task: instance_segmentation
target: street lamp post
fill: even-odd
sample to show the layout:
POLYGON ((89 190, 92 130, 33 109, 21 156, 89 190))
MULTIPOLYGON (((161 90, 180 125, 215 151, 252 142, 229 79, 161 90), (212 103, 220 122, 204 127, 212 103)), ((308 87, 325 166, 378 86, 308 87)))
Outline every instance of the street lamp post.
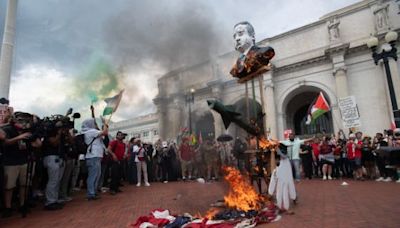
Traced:
POLYGON ((390 57, 397 61, 397 50, 395 46, 398 36, 397 32, 391 31, 385 35, 386 42, 390 44, 391 48, 389 51, 382 48, 381 53, 377 53, 377 48, 379 41, 377 37, 371 37, 367 42, 367 46, 371 49, 373 58, 376 65, 378 65, 379 60, 383 60, 384 65, 388 84, 390 98, 392 106, 393 111, 393 115, 396 127, 400 127, 400 111, 398 108, 396 96, 394 88, 393 83, 392 77, 389 65, 389 57, 390 57))
POLYGON ((191 111, 191 104, 194 103, 194 95, 195 89, 193 88, 190 89, 190 94, 187 94, 186 100, 188 104, 189 124, 189 132, 191 136, 192 133, 192 128, 191 111))

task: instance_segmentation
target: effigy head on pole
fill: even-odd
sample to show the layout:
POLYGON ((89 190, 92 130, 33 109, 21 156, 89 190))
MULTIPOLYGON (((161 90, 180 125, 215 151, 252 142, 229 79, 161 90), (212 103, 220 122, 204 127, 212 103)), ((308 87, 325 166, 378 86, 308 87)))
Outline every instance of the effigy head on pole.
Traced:
POLYGON ((246 21, 238 23, 234 26, 234 32, 233 36, 235 45, 235 50, 241 53, 239 58, 238 58, 231 71, 231 75, 239 79, 238 82, 242 83, 252 79, 270 70, 270 60, 274 57, 275 53, 273 48, 268 46, 266 47, 257 46, 255 42, 255 31, 253 26, 249 22, 246 21))
POLYGON ((233 36, 235 44, 235 50, 243 54, 244 53, 251 47, 256 44, 255 43, 255 32, 253 27, 249 22, 245 21, 244 22, 240 22, 235 25, 234 28, 234 34, 233 36))

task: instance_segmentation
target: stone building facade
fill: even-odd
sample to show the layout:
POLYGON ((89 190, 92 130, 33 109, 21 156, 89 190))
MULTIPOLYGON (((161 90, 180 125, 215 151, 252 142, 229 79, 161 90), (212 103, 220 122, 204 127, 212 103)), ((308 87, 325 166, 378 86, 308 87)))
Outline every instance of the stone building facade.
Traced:
MULTIPOLYGON (((380 42, 384 43, 384 36, 390 30, 400 32, 400 20, 399 7, 394 0, 387 1, 365 0, 322 16, 318 21, 258 42, 260 46, 269 45, 275 49, 276 55, 272 62, 272 70, 263 75, 266 126, 272 137, 281 139, 285 129, 291 129, 301 135, 317 133, 321 131, 336 132, 343 127, 337 99, 351 95, 356 98, 361 124, 358 129, 370 135, 390 127, 392 111, 384 67, 381 62, 377 67, 372 60, 371 53, 366 44, 371 35, 378 37, 380 42), (314 127, 305 126, 305 118, 308 107, 321 90, 331 106, 332 111, 320 118, 314 127)), ((194 89, 191 117, 194 132, 203 136, 217 136, 223 133, 235 135, 241 133, 233 124, 226 131, 219 115, 208 108, 206 100, 217 99, 226 104, 235 105, 237 111, 244 113, 245 85, 239 84, 228 73, 239 55, 233 51, 200 64, 169 72, 158 80, 159 93, 153 102, 158 108, 160 137, 164 139, 175 138, 181 129, 189 126, 188 102, 191 95, 189 90, 194 89)), ((400 103, 400 64, 391 59, 390 66, 397 99, 400 103)), ((260 91, 256 80, 255 85, 255 95, 258 107, 261 103, 260 91)))
POLYGON ((111 123, 110 122, 109 133, 112 138, 116 136, 117 131, 121 131, 124 133, 128 134, 126 139, 128 140, 133 137, 139 138, 144 142, 148 143, 152 143, 156 142, 159 138, 159 129, 158 124, 159 117, 157 113, 154 113, 127 120, 111 123))

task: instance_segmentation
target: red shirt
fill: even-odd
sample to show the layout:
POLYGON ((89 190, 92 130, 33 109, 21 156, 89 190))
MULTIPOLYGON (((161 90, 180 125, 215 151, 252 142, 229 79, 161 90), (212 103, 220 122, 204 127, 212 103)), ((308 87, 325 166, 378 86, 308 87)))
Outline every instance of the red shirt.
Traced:
POLYGON ((125 152, 125 143, 121 142, 118 140, 114 140, 110 142, 109 147, 111 147, 112 152, 115 154, 118 160, 123 160, 125 152))
MULTIPOLYGON (((352 142, 348 142, 346 146, 347 148, 347 158, 350 160, 354 160, 356 158, 361 158, 361 148, 356 148, 356 145, 352 142)), ((362 141, 360 141, 356 144, 361 145, 362 145, 362 141)))
POLYGON ((362 156, 361 145, 362 147, 363 143, 360 139, 360 142, 359 140, 357 144, 359 147, 358 149, 356 146, 355 151, 355 158, 361 158, 362 156))
POLYGON ((311 144, 313 151, 313 152, 316 158, 318 158, 318 157, 320 153, 319 148, 319 144, 315 143, 313 143, 311 144))
POLYGON ((181 143, 180 149, 179 147, 180 153, 182 160, 187 161, 188 161, 192 160, 193 154, 193 152, 191 146, 188 144, 184 144, 186 143, 182 144, 181 143))

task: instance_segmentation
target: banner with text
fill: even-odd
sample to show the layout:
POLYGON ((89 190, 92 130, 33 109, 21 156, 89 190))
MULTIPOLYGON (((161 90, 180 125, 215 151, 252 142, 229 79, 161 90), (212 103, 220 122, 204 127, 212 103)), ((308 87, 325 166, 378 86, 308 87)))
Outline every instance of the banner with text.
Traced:
POLYGON ((339 103, 338 103, 344 127, 347 128, 361 127, 360 117, 356 101, 354 96, 347 96, 349 97, 339 98, 339 103))

